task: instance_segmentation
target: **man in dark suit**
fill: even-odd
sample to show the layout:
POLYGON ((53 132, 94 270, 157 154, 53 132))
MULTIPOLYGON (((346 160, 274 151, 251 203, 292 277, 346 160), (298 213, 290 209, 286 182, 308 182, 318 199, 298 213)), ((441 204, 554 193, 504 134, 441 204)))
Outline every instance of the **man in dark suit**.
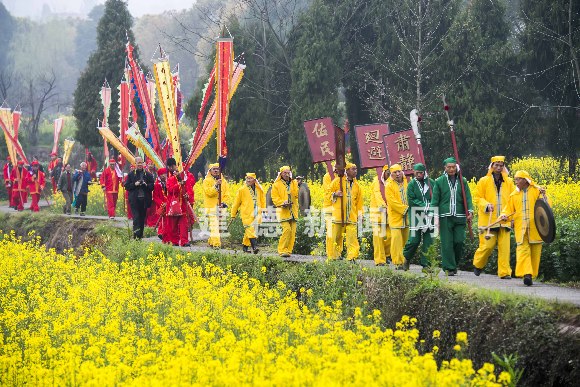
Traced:
POLYGON ((124 185, 124 186, 128 193, 128 198, 133 216, 133 233, 135 239, 142 239, 145 224, 147 208, 151 207, 152 199, 152 192, 154 188, 154 182, 153 175, 144 169, 144 163, 142 157, 135 157, 136 169, 130 172, 124 185))

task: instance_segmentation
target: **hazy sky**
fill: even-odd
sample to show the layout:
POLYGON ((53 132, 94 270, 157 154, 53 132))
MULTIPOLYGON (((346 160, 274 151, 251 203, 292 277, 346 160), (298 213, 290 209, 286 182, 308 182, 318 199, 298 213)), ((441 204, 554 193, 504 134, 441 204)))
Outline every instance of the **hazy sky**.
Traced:
MULTIPOLYGON (((53 12, 58 13, 64 12, 86 14, 91 10, 94 5, 105 3, 105 0, 0 0, 6 7, 11 14, 15 16, 28 17, 36 19, 41 16, 43 5, 47 4, 53 12)), ((128 6, 129 10, 133 16, 138 17, 147 14, 154 14, 161 13, 168 10, 179 10, 191 7, 195 0, 128 0, 128 6)))

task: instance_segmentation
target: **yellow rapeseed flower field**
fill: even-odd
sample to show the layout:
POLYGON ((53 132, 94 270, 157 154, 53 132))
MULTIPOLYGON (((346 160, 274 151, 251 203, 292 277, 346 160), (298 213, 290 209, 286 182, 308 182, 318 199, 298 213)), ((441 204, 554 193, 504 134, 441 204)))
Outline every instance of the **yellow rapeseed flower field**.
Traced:
MULTIPOLYGON (((416 320, 405 315, 394 329, 381 329, 378 310, 366 317, 358 308, 351 318, 343 319, 340 301, 328 306, 322 300, 314 310, 307 308, 282 282, 271 287, 245 275, 237 275, 210 264, 190 265, 182 256, 170 257, 153 255, 117 264, 98 253, 87 253, 78 257, 69 251, 62 255, 40 246, 38 241, 24 243, 7 234, 0 242, 0 256, 3 266, 0 276, 0 385, 7 385, 267 385, 426 385, 455 386, 459 385, 488 386, 510 384, 509 374, 503 372, 496 376, 492 363, 475 370, 471 361, 463 358, 438 359, 437 349, 419 350, 420 335, 415 326, 416 320)), ((458 345, 467 345, 467 336, 461 333, 458 345)))

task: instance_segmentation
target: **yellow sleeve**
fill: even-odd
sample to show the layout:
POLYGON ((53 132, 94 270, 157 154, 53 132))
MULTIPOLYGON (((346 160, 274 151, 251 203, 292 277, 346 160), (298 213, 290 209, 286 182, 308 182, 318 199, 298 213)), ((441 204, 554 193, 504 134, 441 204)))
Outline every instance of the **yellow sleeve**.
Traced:
POLYGON ((490 179, 481 178, 477 184, 476 188, 478 200, 478 204, 479 208, 483 208, 484 209, 490 204, 485 198, 486 186, 486 182, 490 179))
POLYGON ((373 195, 375 200, 375 202, 379 208, 382 207, 386 207, 387 205, 384 199, 380 189, 381 183, 377 177, 377 180, 373 182, 371 195, 373 195))
POLYGON ((222 201, 223 203, 227 203, 231 201, 229 184, 223 176, 222 178, 222 189, 221 187, 222 194, 221 192, 222 197, 222 201))
POLYGON ((231 217, 233 218, 237 216, 237 213, 239 208, 241 204, 242 195, 242 191, 243 187, 237 191, 237 192, 231 211, 231 217))
POLYGON ((397 184, 396 185, 396 181, 393 185, 393 183, 388 184, 385 188, 385 194, 389 208, 393 211, 402 215, 406 213, 408 206, 404 204, 401 199, 397 184))
POLYGON ((265 209, 266 207, 266 201, 265 194, 263 190, 259 190, 258 199, 257 197, 258 208, 261 209, 265 209))
POLYGON ((363 192, 359 184, 358 188, 359 187, 358 191, 359 191, 357 207, 357 212, 359 216, 363 214, 363 192))
POLYGON ((508 202, 504 207, 501 212, 501 215, 509 215, 515 212, 515 209, 513 196, 510 196, 508 200, 508 202))
POLYGON ((218 196, 218 192, 216 188, 215 187, 214 181, 216 181, 212 178, 206 177, 203 181, 203 186, 202 184, 204 195, 208 197, 213 198, 218 196))
POLYGON ((280 207, 282 204, 288 200, 288 196, 286 191, 284 188, 283 184, 278 181, 277 181, 273 184, 271 193, 272 195, 272 201, 276 207, 280 207))

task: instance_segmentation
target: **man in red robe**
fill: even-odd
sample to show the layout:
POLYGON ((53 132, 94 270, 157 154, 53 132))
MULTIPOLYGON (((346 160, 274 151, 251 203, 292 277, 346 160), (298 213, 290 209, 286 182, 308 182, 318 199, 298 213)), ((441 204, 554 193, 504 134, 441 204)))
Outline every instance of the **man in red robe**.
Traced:
POLYGON ((24 161, 20 160, 17 164, 13 169, 11 174, 12 190, 13 203, 16 210, 21 211, 24 209, 24 203, 26 203, 28 194, 27 191, 30 179, 30 173, 24 166, 24 161))
POLYGON ((13 168, 13 167, 10 156, 7 157, 7 161, 5 164, 3 168, 3 175, 5 186, 6 188, 9 201, 9 207, 15 208, 14 203, 12 195, 12 186, 11 175, 13 168))
POLYGON ((56 194, 57 188, 57 179, 53 175, 53 171, 57 165, 58 162, 57 157, 57 153, 53 151, 50 155, 51 160, 50 161, 48 165, 47 172, 51 179, 53 194, 56 194))
POLYGON ((109 159, 109 167, 104 170, 100 177, 100 183, 105 193, 106 202, 108 215, 110 219, 114 219, 116 215, 116 208, 118 197, 120 179, 117 173, 116 168, 116 163, 114 158, 109 159))
MULTIPOLYGON (((151 216, 151 223, 153 223, 153 227, 157 226, 157 233, 159 238, 163 240, 166 231, 167 221, 166 213, 167 199, 167 188, 166 184, 167 176, 167 168, 160 168, 157 172, 157 178, 155 182, 153 193, 153 207, 155 211, 151 216)), ((150 223, 150 218, 148 214, 147 222, 150 223)))
POLYGON ((32 166, 32 170, 29 174, 28 186, 30 191, 31 197, 31 204, 30 209, 34 212, 40 212, 39 204, 42 190, 44 189, 46 181, 44 172, 39 170, 39 161, 33 161, 31 165, 32 166))
POLYGON ((95 180, 97 179, 96 173, 98 166, 98 164, 96 160, 93 156, 91 152, 89 152, 88 151, 86 160, 87 166, 87 170, 90 174, 92 179, 95 180))
POLYGON ((183 179, 183 175, 178 173, 176 167, 176 161, 172 158, 168 158, 167 163, 168 176, 167 181, 167 210, 168 228, 163 242, 171 243, 175 246, 190 246, 188 235, 188 230, 187 211, 188 201, 184 196, 186 193, 185 182, 183 179))

